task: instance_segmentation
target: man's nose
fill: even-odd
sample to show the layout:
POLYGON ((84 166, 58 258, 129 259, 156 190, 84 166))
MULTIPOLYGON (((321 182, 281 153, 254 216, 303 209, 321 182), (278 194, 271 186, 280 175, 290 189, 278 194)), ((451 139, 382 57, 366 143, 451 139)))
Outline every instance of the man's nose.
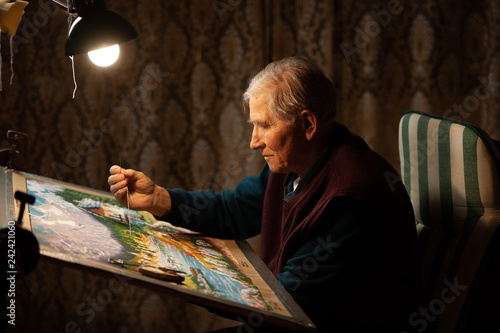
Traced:
POLYGON ((258 132, 258 129, 254 128, 252 132, 252 135, 250 144, 250 148, 254 150, 262 149, 263 147, 263 145, 258 132))

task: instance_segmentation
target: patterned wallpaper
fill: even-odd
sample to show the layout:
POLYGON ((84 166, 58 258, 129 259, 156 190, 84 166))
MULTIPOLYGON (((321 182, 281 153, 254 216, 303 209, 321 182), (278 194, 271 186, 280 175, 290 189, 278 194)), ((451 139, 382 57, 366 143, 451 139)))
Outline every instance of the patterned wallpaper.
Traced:
MULTIPOLYGON (((76 95, 72 98, 74 87, 71 62, 63 53, 68 26, 66 14, 47 2, 31 0, 13 42, 14 76, 11 86, 9 36, 1 34, 2 90, 0 94, 0 148, 10 147, 4 135, 10 128, 30 135, 20 148, 28 158, 28 170, 33 173, 107 191, 107 170, 113 164, 140 169, 162 185, 191 189, 232 188, 244 176, 256 173, 263 164, 260 156, 248 148, 251 129, 243 112, 240 97, 251 77, 269 61, 291 55, 303 55, 315 61, 334 82, 338 91, 338 120, 360 135, 398 169, 397 125, 404 110, 414 109, 467 121, 483 128, 494 138, 500 139, 500 5, 498 1, 404 0, 351 1, 305 0, 272 0, 107 1, 108 8, 127 18, 139 32, 139 38, 122 45, 120 60, 108 69, 92 66, 86 56, 75 56, 76 95)), ((42 332, 64 330, 64 325, 74 317, 83 331, 102 332, 153 331, 204 332, 220 324, 212 314, 177 299, 132 286, 112 302, 89 323, 74 313, 77 306, 106 287, 110 279, 44 262, 27 278, 35 294, 20 296, 20 303, 32 310, 25 329, 41 328, 42 332)))
MULTIPOLYGON (((206 187, 214 180, 221 187, 235 186, 233 178, 240 178, 259 169, 262 164, 243 142, 248 142, 250 131, 241 107, 240 95, 251 75, 266 63, 261 40, 263 26, 256 17, 260 16, 261 6, 252 6, 245 10, 217 13, 208 1, 182 2, 150 1, 146 4, 135 2, 110 2, 107 6, 131 20, 141 37, 123 45, 118 63, 109 68, 100 68, 92 65, 85 55, 75 57, 76 95, 72 100, 73 84, 71 62, 63 53, 67 29, 66 14, 61 11, 46 13, 45 7, 32 0, 25 16, 26 22, 37 14, 48 18, 48 23, 36 29, 38 33, 24 43, 23 33, 30 31, 21 25, 18 34, 20 38, 19 47, 15 47, 15 74, 13 86, 5 84, 2 94, 2 133, 10 128, 22 130, 30 135, 25 151, 30 154, 30 170, 46 176, 97 188, 106 188, 106 175, 110 165, 114 163, 143 170, 159 183, 196 189, 206 187), (233 172, 227 181, 225 173, 233 172)), ((3 80, 7 78, 9 72, 4 63, 3 80)), ((4 59, 8 57, 8 47, 3 47, 4 59)))

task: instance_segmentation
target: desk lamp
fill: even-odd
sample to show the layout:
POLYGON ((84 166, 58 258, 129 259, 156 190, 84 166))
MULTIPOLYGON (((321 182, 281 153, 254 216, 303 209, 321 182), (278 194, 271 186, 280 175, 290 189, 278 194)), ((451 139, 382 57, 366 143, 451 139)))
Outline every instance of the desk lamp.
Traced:
POLYGON ((108 66, 114 63, 118 57, 119 53, 119 44, 138 37, 136 30, 121 16, 111 11, 107 10, 106 5, 104 0, 74 0, 74 4, 78 17, 71 25, 65 47, 65 56, 71 56, 84 53, 88 53, 91 60, 98 66, 108 66))

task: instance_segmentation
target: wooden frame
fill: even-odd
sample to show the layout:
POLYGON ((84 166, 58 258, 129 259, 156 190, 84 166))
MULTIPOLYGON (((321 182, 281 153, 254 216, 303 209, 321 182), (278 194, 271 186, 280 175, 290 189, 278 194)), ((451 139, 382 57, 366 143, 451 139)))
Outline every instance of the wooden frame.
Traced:
POLYGON ((236 319, 258 325, 264 322, 300 331, 316 331, 315 326, 246 242, 216 239, 176 228, 166 223, 157 221, 149 213, 132 211, 120 206, 110 193, 96 190, 26 173, 1 169, 0 182, 6 190, 0 192, 0 203, 5 206, 6 215, 0 217, 0 225, 5 227, 8 221, 16 220, 20 204, 15 202, 14 193, 20 191, 36 196, 35 204, 25 209, 22 227, 32 231, 39 243, 41 255, 64 264, 99 273, 120 275, 137 284, 186 299, 191 302, 236 319), (182 277, 183 283, 172 282, 139 273, 138 267, 152 266, 179 271, 172 274, 182 277), (125 261, 125 265, 110 264, 108 259, 125 261))

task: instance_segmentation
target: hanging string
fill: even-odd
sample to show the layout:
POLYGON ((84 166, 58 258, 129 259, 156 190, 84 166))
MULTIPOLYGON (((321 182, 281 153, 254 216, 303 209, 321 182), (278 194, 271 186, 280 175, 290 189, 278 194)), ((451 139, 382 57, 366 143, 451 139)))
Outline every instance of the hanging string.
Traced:
POLYGON ((14 75, 14 70, 13 66, 14 62, 13 42, 14 35, 10 35, 9 43, 10 45, 10 63, 11 75, 10 80, 10 84, 11 86, 13 81, 14 75))
MULTIPOLYGON (((72 97, 74 100, 76 94, 77 86, 75 71, 74 56, 70 56, 70 57, 72 64, 72 72, 74 85, 74 89, 72 97)), ((67 0, 67 8, 68 18, 67 23, 68 21, 68 33, 70 29, 72 24, 72 17, 70 13, 70 0, 67 0)))
POLYGON ((72 98, 74 99, 75 97, 76 92, 77 88, 76 78, 75 74, 74 57, 75 56, 70 56, 70 58, 72 62, 73 81, 74 83, 74 89, 72 98))

